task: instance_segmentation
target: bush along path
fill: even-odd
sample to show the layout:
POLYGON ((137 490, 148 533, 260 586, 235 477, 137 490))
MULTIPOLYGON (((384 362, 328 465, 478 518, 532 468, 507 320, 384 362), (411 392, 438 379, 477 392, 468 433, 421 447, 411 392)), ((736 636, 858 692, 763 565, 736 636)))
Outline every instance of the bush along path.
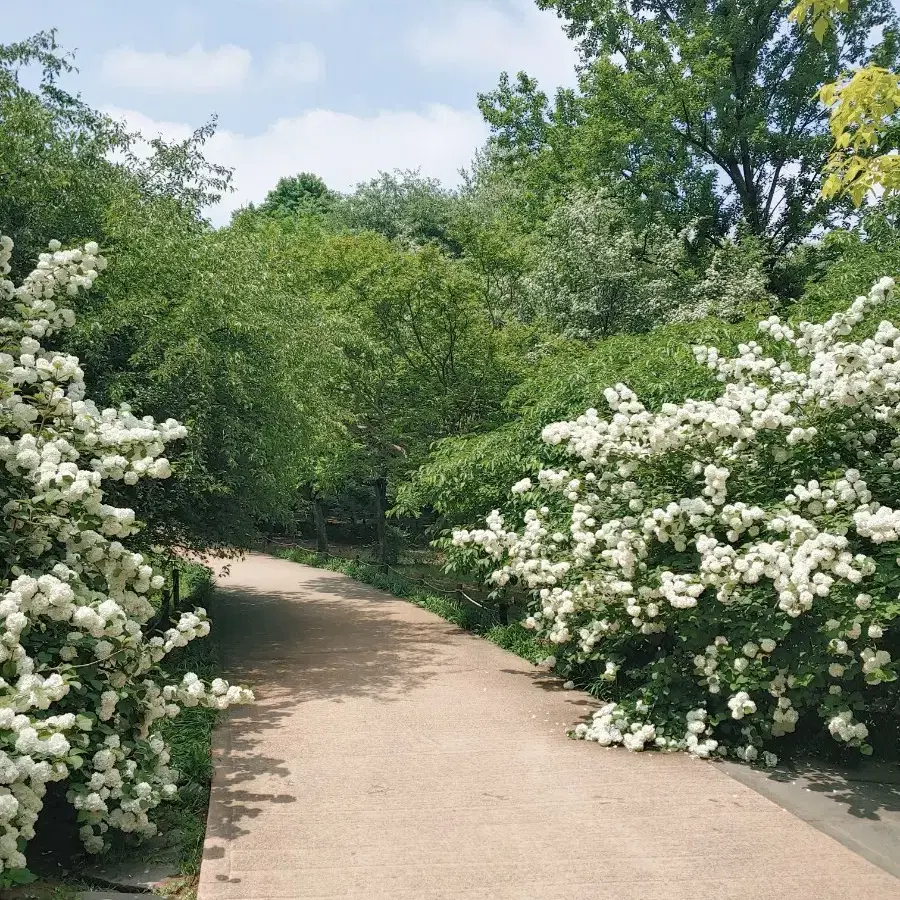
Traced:
MULTIPOLYGON (((899 878, 900 862, 895 851, 900 844, 900 769, 886 762, 864 763, 851 759, 834 764, 813 751, 822 749, 817 745, 805 746, 798 744, 789 760, 770 768, 760 759, 753 764, 726 762, 722 769, 730 776, 762 794, 899 878)), ((518 621, 499 625, 497 607, 473 604, 467 591, 447 591, 423 581, 416 581, 392 567, 386 574, 380 566, 362 560, 318 553, 301 548, 279 550, 279 557, 343 573, 415 604, 540 666, 556 665, 556 657, 547 658, 547 644, 518 621)), ((564 681, 564 688, 575 689, 576 682, 564 681)), ((577 725, 569 735, 580 737, 577 725)), ((605 682, 607 692, 613 686, 605 682)))
POLYGON ((758 323, 758 340, 741 344, 733 357, 706 346, 694 346, 694 357, 723 384, 718 396, 649 408, 623 383, 603 391, 606 410, 589 409, 576 419, 548 424, 541 437, 554 462, 516 482, 505 510, 493 510, 482 527, 453 532, 451 559, 456 565, 480 566, 490 584, 528 589, 534 598, 525 625, 556 648, 557 671, 581 682, 609 686, 614 698, 577 735, 599 743, 686 750, 699 757, 730 756, 775 767, 786 737, 819 741, 858 755, 897 757, 900 641, 897 567, 900 557, 900 330, 884 317, 897 311, 894 280, 885 278, 822 324, 782 322, 776 315, 758 323))
POLYGON ((4 432, 0 447, 0 491, 3 495, 3 561, 0 596, 0 892, 29 878, 26 855, 45 801, 62 798, 61 810, 76 817, 80 839, 88 854, 106 850, 120 837, 151 837, 157 834, 156 810, 179 791, 165 727, 185 709, 202 706, 214 711, 252 698, 248 692, 219 678, 207 684, 195 672, 183 671, 178 681, 162 665, 167 657, 210 632, 204 609, 181 611, 172 626, 156 634, 154 624, 165 578, 139 549, 141 528, 133 509, 108 504, 110 485, 168 478, 172 468, 162 452, 187 432, 177 421, 135 417, 128 406, 102 410, 86 397, 85 374, 76 357, 49 348, 77 321, 71 303, 91 288, 107 264, 94 241, 66 251, 55 240, 17 287, 10 279, 13 241, 0 235, 0 305, 7 314, 0 323, 0 414, 4 432))
POLYGON ((227 673, 252 685, 258 702, 235 710, 220 725, 214 739, 215 772, 199 891, 200 900, 271 898, 457 899, 514 900, 557 893, 574 899, 714 896, 726 900, 763 900, 789 895, 798 900, 832 900, 862 893, 870 900, 890 900, 900 892, 899 881, 710 765, 681 754, 635 755, 566 738, 566 728, 592 711, 596 701, 579 691, 562 691, 560 682, 493 644, 463 632, 428 611, 333 572, 254 554, 220 575, 219 635, 227 673))

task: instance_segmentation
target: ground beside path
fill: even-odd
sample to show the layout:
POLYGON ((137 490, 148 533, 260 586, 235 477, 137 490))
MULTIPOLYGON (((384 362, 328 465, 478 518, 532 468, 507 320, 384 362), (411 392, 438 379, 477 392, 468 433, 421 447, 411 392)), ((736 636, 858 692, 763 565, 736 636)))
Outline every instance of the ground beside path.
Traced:
POLYGON ((217 621, 228 673, 256 689, 257 704, 235 710, 217 732, 213 790, 198 900, 358 900, 646 900, 697 900, 842 900, 853 895, 872 900, 900 899, 900 881, 714 767, 681 755, 635 754, 568 739, 564 731, 596 706, 588 695, 565 691, 528 663, 404 601, 337 574, 253 554, 218 578, 217 621))

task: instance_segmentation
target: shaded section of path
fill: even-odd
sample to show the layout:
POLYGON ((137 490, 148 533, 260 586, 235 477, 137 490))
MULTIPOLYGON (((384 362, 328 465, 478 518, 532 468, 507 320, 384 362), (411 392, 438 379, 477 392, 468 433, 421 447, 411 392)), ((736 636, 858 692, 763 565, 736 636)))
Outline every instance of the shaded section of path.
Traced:
POLYGON ((215 776, 198 900, 543 900, 549 896, 581 900, 696 900, 843 900, 850 895, 876 900, 900 899, 900 881, 712 766, 678 755, 632 754, 566 738, 565 729, 595 707, 591 697, 558 689, 558 682, 490 643, 460 631, 431 613, 334 573, 253 554, 219 579, 218 622, 229 675, 249 683, 257 692, 257 704, 236 710, 217 732, 215 776))
POLYGON ((862 765, 857 771, 837 769, 814 761, 767 770, 755 769, 729 761, 724 764, 724 770, 732 777, 762 794, 838 840, 846 846, 900 878, 900 768, 887 764, 862 765))

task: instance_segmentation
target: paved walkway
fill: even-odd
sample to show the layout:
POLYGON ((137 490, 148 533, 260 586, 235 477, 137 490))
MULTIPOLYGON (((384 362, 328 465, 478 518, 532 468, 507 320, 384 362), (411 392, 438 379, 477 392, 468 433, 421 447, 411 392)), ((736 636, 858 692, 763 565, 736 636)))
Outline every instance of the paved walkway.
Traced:
POLYGON ((228 670, 257 690, 257 704, 236 710, 217 733, 216 770, 198 900, 544 900, 557 897, 569 900, 786 900, 899 900, 900 881, 714 767, 681 755, 635 754, 566 739, 565 728, 593 709, 591 697, 566 691, 524 661, 416 607, 333 573, 253 554, 220 579, 218 615, 228 670))

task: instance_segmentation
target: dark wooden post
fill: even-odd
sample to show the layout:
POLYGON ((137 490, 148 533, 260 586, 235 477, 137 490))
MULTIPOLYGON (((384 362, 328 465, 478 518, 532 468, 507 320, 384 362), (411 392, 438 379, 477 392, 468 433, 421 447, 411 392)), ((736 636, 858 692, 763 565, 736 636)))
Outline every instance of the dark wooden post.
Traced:
POLYGON ((375 493, 376 514, 377 560, 382 570, 386 571, 388 564, 387 525, 386 521, 387 505, 387 478, 381 477, 376 479, 374 483, 375 493))
POLYGON ((321 496, 317 492, 313 491, 312 496, 312 506, 316 537, 317 553, 324 555, 328 555, 328 544, 325 514, 321 496))

